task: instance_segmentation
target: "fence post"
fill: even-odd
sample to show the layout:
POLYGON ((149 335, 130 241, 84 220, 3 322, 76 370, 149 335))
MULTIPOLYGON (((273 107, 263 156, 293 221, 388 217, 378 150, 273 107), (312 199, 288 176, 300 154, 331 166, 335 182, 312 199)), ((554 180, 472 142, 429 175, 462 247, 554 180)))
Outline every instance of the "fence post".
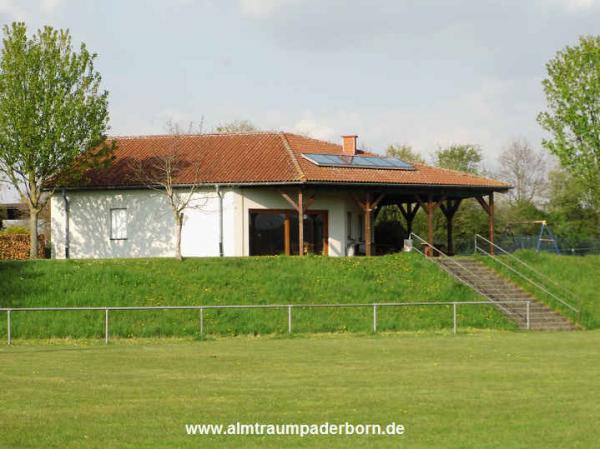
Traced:
POLYGON ((7 339, 8 345, 11 345, 11 310, 8 310, 7 313, 7 339))
POLYGON ((291 335, 292 331, 292 306, 290 305, 288 305, 288 335, 291 335))
POLYGON ((108 344, 109 338, 109 309, 107 308, 105 308, 105 344, 108 344))
POLYGON ((376 333, 377 331, 377 304, 374 304, 373 307, 373 333, 376 333))
POLYGON ((530 330, 530 301, 527 301, 526 308, 526 326, 527 330, 530 330))
POLYGON ((457 303, 455 302, 453 302, 453 335, 456 335, 457 331, 457 303))
POLYGON ((203 312, 204 308, 202 307, 201 306, 199 314, 200 322, 200 336, 203 337, 204 333, 204 314, 203 312))

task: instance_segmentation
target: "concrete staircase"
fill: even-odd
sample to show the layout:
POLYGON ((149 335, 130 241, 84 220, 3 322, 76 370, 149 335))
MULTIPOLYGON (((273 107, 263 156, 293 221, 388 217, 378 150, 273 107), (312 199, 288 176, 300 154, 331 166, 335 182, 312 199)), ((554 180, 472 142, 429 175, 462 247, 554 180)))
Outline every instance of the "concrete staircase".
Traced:
POLYGON ((451 258, 445 257, 436 258, 437 263, 446 271, 484 296, 492 302, 505 301, 515 301, 515 304, 497 304, 497 308, 507 316, 516 322, 520 328, 527 329, 527 301, 530 301, 529 322, 531 330, 561 331, 576 330, 576 325, 538 300, 529 293, 474 258, 462 257, 451 258))

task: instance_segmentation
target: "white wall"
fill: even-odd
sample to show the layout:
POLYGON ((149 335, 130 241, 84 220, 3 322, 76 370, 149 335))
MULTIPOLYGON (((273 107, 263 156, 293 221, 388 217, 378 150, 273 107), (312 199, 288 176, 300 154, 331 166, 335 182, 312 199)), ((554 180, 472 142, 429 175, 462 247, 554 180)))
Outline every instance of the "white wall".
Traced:
MULTIPOLYGON (((184 223, 182 231, 182 250, 183 256, 194 257, 219 256, 219 201, 215 190, 205 190, 194 197, 194 207, 187 209, 184 213, 184 223)), ((237 248, 235 237, 236 220, 239 194, 235 190, 229 189, 222 189, 223 201, 223 247, 225 256, 232 256, 241 255, 237 248)))
MULTIPOLYGON (((175 238, 174 219, 166 198, 163 193, 146 190, 112 190, 67 192, 70 204, 70 258, 81 258, 172 257, 175 252, 175 238), (110 240, 110 208, 127 208, 127 240, 110 240)), ((224 256, 240 256, 249 254, 249 209, 292 209, 276 189, 257 188, 223 189, 223 232, 224 256)), ((193 203, 196 207, 185 210, 182 234, 182 252, 184 256, 218 256, 219 210, 218 196, 213 188, 197 192, 193 203)), ((311 210, 328 210, 329 256, 346 256, 347 236, 347 211, 352 212, 352 233, 355 238, 358 233, 358 218, 359 210, 347 191, 318 192, 311 210)), ((57 193, 51 200, 52 255, 57 258, 65 258, 65 213, 63 197, 57 193)))
MULTIPOLYGON (((75 258, 173 257, 175 252, 175 229, 173 213, 163 193, 145 190, 115 190, 111 191, 89 191, 67 192, 70 205, 69 233, 70 239, 70 257, 75 258), (111 208, 127 208, 127 240, 110 240, 110 212, 111 208)), ((184 225, 182 231, 182 252, 184 256, 218 256, 218 198, 213 189, 196 192, 193 203, 194 207, 184 211, 184 225)), ((64 201, 61 195, 54 195, 51 200, 52 253, 55 258, 65 258, 65 214, 64 201)), ((230 189, 223 191, 224 219, 224 249, 226 255, 236 255, 236 245, 234 239, 236 192, 230 189)))
POLYGON ((9 183, 5 174, 0 173, 0 204, 13 204, 21 202, 21 198, 19 193, 12 184, 9 183))

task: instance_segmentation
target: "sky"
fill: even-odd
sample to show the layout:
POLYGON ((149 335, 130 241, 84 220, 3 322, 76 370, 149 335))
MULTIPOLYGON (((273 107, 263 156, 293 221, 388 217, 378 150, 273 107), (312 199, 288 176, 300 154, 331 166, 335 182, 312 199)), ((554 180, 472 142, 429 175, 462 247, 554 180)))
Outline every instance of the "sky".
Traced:
POLYGON ((579 35, 600 33, 600 0, 443 1, 421 0, 4 0, 0 0, 0 20, 5 24, 17 19, 27 22, 31 32, 44 25, 70 29, 75 43, 83 42, 98 55, 97 66, 110 93, 111 135, 164 134, 167 121, 203 123, 204 132, 223 122, 246 119, 265 130, 285 130, 337 142, 342 134, 358 134, 360 146, 381 152, 391 143, 408 144, 428 158, 440 146, 465 143, 481 145, 487 166, 493 169, 499 154, 512 139, 525 138, 538 148, 544 135, 535 118, 546 107, 541 83, 545 75, 545 64, 560 49, 577 43, 579 35))

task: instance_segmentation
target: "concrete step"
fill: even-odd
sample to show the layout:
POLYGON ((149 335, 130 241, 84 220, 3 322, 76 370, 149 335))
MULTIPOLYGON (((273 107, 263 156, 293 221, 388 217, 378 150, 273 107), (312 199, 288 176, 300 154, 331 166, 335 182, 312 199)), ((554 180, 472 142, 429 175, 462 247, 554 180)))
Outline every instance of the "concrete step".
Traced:
POLYGON ((497 304, 496 307, 508 317, 517 323, 519 327, 523 329, 527 328, 527 302, 529 302, 529 328, 533 330, 562 331, 570 331, 578 329, 576 325, 558 313, 539 301, 535 297, 507 279, 504 278, 490 268, 484 265, 480 261, 473 259, 460 258, 452 259, 440 258, 436 261, 455 277, 471 286, 493 302, 514 301, 514 303, 506 304, 497 304))

